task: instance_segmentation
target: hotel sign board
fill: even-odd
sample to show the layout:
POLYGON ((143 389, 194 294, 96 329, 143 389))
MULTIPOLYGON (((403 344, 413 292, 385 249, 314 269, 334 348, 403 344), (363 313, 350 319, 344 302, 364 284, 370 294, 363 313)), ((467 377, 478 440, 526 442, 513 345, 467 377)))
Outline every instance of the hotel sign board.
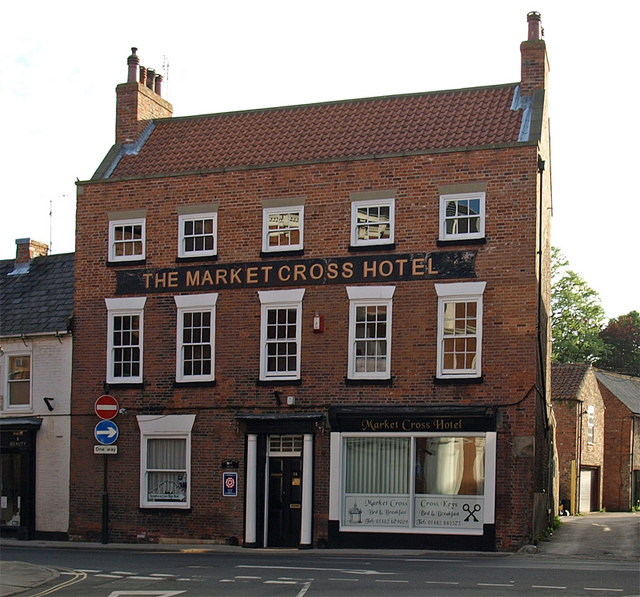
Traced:
POLYGON ((443 251, 430 253, 363 255, 347 257, 284 260, 191 266, 180 266, 173 268, 116 270, 116 295, 135 294, 147 294, 157 292, 201 292, 226 289, 254 287, 258 288, 336 284, 377 283, 439 279, 476 278, 475 265, 476 251, 443 251))

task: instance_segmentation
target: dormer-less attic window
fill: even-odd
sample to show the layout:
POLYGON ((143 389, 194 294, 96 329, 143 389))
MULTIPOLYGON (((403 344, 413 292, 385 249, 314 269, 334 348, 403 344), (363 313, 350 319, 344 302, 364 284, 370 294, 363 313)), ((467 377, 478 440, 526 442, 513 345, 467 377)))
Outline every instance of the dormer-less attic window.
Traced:
POLYGON ((110 214, 109 219, 109 253, 108 262, 140 261, 145 259, 145 252, 146 220, 144 213, 136 212, 123 212, 119 214, 110 214))
POLYGON ((351 236, 350 243, 352 247, 374 246, 381 245, 389 245, 394 243, 395 225, 395 191, 374 191, 372 192, 357 192, 351 194, 351 236))

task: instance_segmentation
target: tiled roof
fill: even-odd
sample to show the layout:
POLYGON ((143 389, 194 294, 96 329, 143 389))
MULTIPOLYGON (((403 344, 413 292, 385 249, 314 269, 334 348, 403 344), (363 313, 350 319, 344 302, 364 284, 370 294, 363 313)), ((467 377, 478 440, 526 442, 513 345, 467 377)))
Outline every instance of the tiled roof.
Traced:
POLYGON ((596 370, 596 376, 599 382, 603 385, 626 406, 633 414, 640 415, 640 377, 637 377, 596 370))
POLYGON ((14 260, 0 260, 0 336, 16 336, 43 333, 65 332, 68 328, 73 308, 74 253, 38 257, 33 260, 23 273, 13 274, 15 264, 14 260))
POLYGON ((552 400, 558 400, 577 399, 579 391, 582 385, 586 375, 589 370, 590 365, 586 363, 552 363, 552 377, 551 384, 552 400))
POLYGON ((512 108, 517 84, 363 99, 248 111, 155 120, 150 135, 141 148, 126 150, 109 166, 99 168, 100 176, 127 177, 254 166, 318 161, 474 147, 481 147, 518 142, 524 111, 512 108))

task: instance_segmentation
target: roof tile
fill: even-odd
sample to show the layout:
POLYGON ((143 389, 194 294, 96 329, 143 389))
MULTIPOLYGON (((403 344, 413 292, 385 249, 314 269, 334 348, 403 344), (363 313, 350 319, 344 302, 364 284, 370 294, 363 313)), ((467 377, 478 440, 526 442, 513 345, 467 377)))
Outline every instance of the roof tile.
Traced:
POLYGON ((153 132, 138 153, 122 156, 111 177, 126 177, 272 164, 340 159, 374 155, 406 153, 466 147, 477 147, 517 142, 522 116, 522 112, 510 110, 516 84, 499 86, 345 101, 238 112, 156 120, 153 132))

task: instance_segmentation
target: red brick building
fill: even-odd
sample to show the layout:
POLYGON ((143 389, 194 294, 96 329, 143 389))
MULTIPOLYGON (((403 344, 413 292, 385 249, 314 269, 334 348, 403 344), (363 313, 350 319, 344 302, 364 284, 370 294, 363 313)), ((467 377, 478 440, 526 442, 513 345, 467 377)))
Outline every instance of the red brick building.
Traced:
POLYGON ((602 492, 605 439, 605 407, 593 367, 585 363, 554 363, 552 367, 552 390, 553 406, 556 423, 556 442, 559 465, 559 497, 564 508, 573 514, 597 511, 602 507, 602 492))
POLYGON ((604 476, 603 506, 609 511, 629 511, 640 506, 640 377, 624 375, 596 369, 596 376, 606 409, 604 476))
POLYGON ((528 15, 528 39, 521 44, 521 81, 486 87, 177 118, 159 92, 157 77, 139 66, 136 51, 129 58, 129 81, 118 86, 116 142, 91 180, 78 183, 75 313, 71 537, 123 541, 200 540, 256 546, 401 546, 513 550, 534 540, 555 510, 549 466, 553 432, 549 416, 549 239, 550 199, 546 80, 549 66, 538 13, 528 15), (95 399, 106 392, 119 400, 117 454, 94 455, 95 399), (107 517, 102 517, 103 492, 108 495, 107 517))

